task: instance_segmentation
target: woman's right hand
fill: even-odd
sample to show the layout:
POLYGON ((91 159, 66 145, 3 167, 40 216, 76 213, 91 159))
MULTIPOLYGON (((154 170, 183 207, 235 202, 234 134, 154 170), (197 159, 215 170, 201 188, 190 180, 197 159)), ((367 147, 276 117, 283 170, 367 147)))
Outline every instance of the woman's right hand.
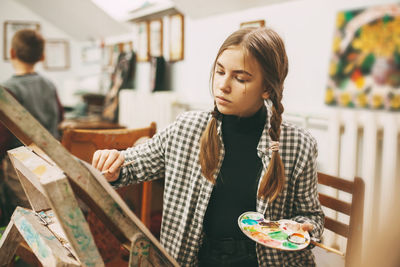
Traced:
POLYGON ((104 149, 106 150, 98 150, 94 153, 92 162, 92 166, 99 170, 103 172, 106 171, 104 174, 105 178, 110 182, 117 180, 118 177, 120 172, 121 167, 123 164, 125 160, 125 158, 121 152, 117 150, 113 149, 114 150, 110 150, 104 149))

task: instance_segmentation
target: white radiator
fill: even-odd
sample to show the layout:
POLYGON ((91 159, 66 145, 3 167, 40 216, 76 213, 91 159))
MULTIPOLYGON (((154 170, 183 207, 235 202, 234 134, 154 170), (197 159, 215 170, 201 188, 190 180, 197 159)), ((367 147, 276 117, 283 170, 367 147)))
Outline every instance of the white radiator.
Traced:
POLYGON ((370 233, 383 223, 389 212, 394 212, 386 209, 392 202, 395 195, 400 193, 400 114, 396 113, 376 111, 366 111, 338 110, 331 118, 329 124, 329 140, 332 153, 332 163, 330 167, 329 173, 350 179, 356 176, 363 178, 365 185, 364 226, 364 233, 370 233))
MULTIPOLYGON (((364 222, 364 237, 370 238, 372 233, 376 231, 377 227, 382 225, 389 212, 397 212, 387 210, 393 200, 393 196, 400 194, 400 114, 383 111, 354 110, 337 108, 332 108, 328 116, 324 118, 313 116, 286 114, 285 119, 295 123, 309 130, 317 140, 319 148, 318 169, 323 172, 351 180, 356 176, 361 177, 365 183, 364 222)), ((344 240, 333 236, 328 233, 325 237, 328 245, 337 245, 344 251, 344 240)), ((346 201, 350 201, 350 196, 344 192, 338 197, 346 201)), ((348 216, 337 216, 342 221, 348 223, 348 216)), ((337 190, 324 193, 338 195, 337 190)), ((329 215, 332 216, 332 212, 328 210, 329 215)))
POLYGON ((167 92, 156 92, 152 93, 148 92, 142 92, 135 90, 128 90, 121 90, 119 94, 119 123, 129 128, 140 128, 149 126, 152 121, 156 122, 158 131, 164 128, 174 120, 173 113, 173 105, 176 101, 176 97, 175 93, 169 91, 167 92))

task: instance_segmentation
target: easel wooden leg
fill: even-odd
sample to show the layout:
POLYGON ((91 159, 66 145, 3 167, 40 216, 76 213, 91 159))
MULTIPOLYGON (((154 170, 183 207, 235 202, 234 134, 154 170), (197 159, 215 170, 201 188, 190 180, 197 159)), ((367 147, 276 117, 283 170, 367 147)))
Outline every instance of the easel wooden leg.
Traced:
POLYGON ((16 227, 13 222, 14 221, 10 221, 1 239, 0 240, 0 266, 8 266, 11 262, 13 260, 14 256, 19 244, 23 239, 21 235, 16 227))
POLYGON ((136 267, 153 266, 148 264, 149 253, 150 243, 144 235, 140 233, 137 233, 133 239, 130 252, 129 267, 136 267))
POLYGON ((169 266, 165 260, 162 256, 157 253, 157 251, 146 236, 142 233, 138 233, 133 237, 130 252, 129 267, 144 267, 169 266))

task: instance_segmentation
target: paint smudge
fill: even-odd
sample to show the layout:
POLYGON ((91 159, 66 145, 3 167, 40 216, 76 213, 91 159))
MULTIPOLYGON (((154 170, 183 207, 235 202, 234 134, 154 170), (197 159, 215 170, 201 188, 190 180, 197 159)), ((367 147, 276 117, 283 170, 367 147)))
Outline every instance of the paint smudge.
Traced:
POLYGON ((282 231, 276 231, 278 232, 273 232, 268 234, 268 236, 272 238, 272 239, 279 240, 287 240, 288 236, 289 235, 282 231))
POLYGON ((55 238, 54 236, 41 236, 32 226, 27 220, 23 219, 19 222, 19 227, 18 227, 22 234, 24 238, 30 247, 40 255, 37 255, 43 259, 47 258, 50 254, 50 252, 48 248, 41 237, 43 237, 49 240, 51 240, 55 238))
POLYGON ((268 236, 260 232, 253 232, 249 234, 254 238, 255 238, 260 241, 265 243, 266 242, 271 240, 268 236))
POLYGON ((263 221, 259 223, 261 226, 265 226, 271 228, 279 228, 280 224, 277 222, 265 222, 263 221))
POLYGON ((264 243, 269 246, 274 247, 279 247, 281 244, 281 242, 275 240, 269 239, 270 240, 266 240, 264 243))
POLYGON ((298 247, 297 245, 287 241, 285 242, 281 245, 287 248, 293 249, 297 249, 298 247))
POLYGON ((244 219, 249 219, 253 220, 262 221, 264 220, 263 216, 260 215, 262 214, 248 214, 250 215, 246 215, 241 218, 244 219))
POLYGON ((29 152, 19 152, 17 153, 13 153, 13 156, 19 160, 22 161, 22 162, 31 157, 32 154, 29 152))
POLYGON ((68 218, 70 218, 70 221, 64 220, 65 224, 69 227, 79 246, 82 251, 92 250, 96 248, 95 247, 92 238, 86 234, 82 226, 82 225, 85 221, 85 220, 82 213, 79 208, 77 208, 70 210, 68 214, 68 218))
POLYGON ((257 232, 258 230, 251 226, 249 227, 244 227, 244 231, 245 230, 249 232, 257 232))
POLYGON ((134 266, 147 266, 148 259, 150 254, 150 242, 145 238, 139 238, 134 244, 131 251, 131 265, 134 266))
POLYGON ((46 171, 47 170, 46 166, 42 165, 40 165, 36 167, 33 171, 33 173, 34 173, 39 176, 43 175, 46 171))
POLYGON ((255 225, 259 223, 255 220, 250 219, 246 219, 241 221, 243 222, 241 223, 248 225, 255 225))

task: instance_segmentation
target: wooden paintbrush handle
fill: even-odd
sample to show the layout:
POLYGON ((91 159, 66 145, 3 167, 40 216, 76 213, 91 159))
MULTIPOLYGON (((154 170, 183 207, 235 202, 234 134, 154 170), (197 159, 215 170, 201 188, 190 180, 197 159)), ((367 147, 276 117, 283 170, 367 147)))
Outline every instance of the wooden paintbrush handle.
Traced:
POLYGON ((339 255, 342 256, 344 256, 344 253, 340 251, 333 248, 331 248, 315 241, 311 240, 311 244, 312 244, 328 251, 339 255))

